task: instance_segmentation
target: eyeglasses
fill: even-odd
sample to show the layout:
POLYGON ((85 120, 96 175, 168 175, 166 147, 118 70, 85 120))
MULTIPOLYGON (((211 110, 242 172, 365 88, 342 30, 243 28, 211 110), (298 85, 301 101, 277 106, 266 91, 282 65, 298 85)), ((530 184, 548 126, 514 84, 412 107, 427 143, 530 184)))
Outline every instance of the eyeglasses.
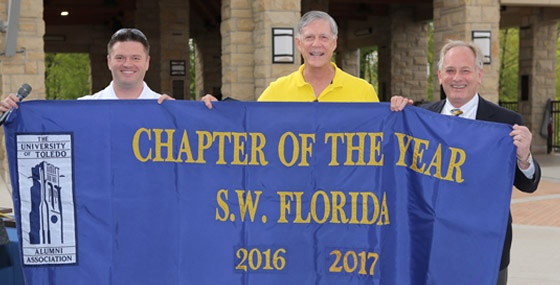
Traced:
POLYGON ((135 28, 121 28, 113 34, 111 38, 114 38, 127 33, 131 33, 140 37, 144 40, 147 41, 147 39, 145 35, 139 30, 135 28))

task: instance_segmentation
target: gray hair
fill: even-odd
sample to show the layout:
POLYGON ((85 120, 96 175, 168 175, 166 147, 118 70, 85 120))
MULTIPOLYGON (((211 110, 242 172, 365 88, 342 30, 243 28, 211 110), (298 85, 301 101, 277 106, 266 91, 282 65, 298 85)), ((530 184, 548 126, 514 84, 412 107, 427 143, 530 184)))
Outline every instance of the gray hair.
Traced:
POLYGON ((303 15, 298 24, 297 35, 299 37, 303 28, 315 20, 321 19, 322 20, 327 20, 330 24, 332 33, 335 38, 338 36, 338 28, 336 23, 334 19, 328 14, 322 11, 309 11, 303 15))
POLYGON ((443 68, 443 64, 444 58, 447 52, 453 48, 458 47, 467 47, 472 51, 475 56, 475 66, 477 71, 483 68, 483 56, 481 51, 479 47, 474 43, 468 43, 463 41, 457 40, 448 40, 441 50, 439 59, 438 68, 441 71, 443 68))

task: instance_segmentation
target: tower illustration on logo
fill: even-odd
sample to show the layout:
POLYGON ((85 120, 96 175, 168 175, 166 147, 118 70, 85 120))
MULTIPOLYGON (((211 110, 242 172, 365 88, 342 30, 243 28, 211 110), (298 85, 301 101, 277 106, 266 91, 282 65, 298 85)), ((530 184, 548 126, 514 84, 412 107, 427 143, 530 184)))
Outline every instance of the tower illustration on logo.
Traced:
POLYGON ((60 169, 54 165, 44 161, 38 164, 31 169, 32 174, 33 184, 30 189, 31 195, 31 210, 29 214, 30 226, 30 231, 29 236, 30 240, 30 244, 64 244, 63 227, 63 216, 61 198, 60 176, 60 169))

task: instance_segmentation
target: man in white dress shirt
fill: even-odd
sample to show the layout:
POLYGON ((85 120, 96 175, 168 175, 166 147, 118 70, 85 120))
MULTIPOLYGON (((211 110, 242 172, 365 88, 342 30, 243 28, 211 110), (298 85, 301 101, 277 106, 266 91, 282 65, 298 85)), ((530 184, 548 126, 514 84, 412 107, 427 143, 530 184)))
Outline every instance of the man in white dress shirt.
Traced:
MULTIPOLYGON (((157 99, 160 104, 165 100, 175 99, 167 95, 161 95, 151 90, 144 81, 145 74, 149 67, 150 58, 149 53, 150 46, 146 37, 140 30, 131 28, 123 28, 113 34, 107 46, 108 52, 107 59, 108 67, 111 72, 113 80, 106 88, 92 95, 88 95, 78 98, 86 100, 121 99, 157 99)), ((4 112, 12 108, 18 108, 17 103, 21 100, 13 93, 0 102, 0 111, 4 112)))

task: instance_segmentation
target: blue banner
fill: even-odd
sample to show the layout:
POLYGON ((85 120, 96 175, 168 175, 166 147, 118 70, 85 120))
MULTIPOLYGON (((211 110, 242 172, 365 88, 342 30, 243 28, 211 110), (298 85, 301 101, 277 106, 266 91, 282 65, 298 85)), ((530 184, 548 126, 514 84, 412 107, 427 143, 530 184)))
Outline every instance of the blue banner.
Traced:
POLYGON ((409 106, 402 112, 391 112, 386 103, 285 103, 217 102, 210 111, 200 102, 168 101, 161 105, 149 100, 31 101, 22 103, 4 126, 25 279, 28 284, 495 284, 505 235, 515 164, 515 150, 510 136, 511 126, 444 116, 409 106))

